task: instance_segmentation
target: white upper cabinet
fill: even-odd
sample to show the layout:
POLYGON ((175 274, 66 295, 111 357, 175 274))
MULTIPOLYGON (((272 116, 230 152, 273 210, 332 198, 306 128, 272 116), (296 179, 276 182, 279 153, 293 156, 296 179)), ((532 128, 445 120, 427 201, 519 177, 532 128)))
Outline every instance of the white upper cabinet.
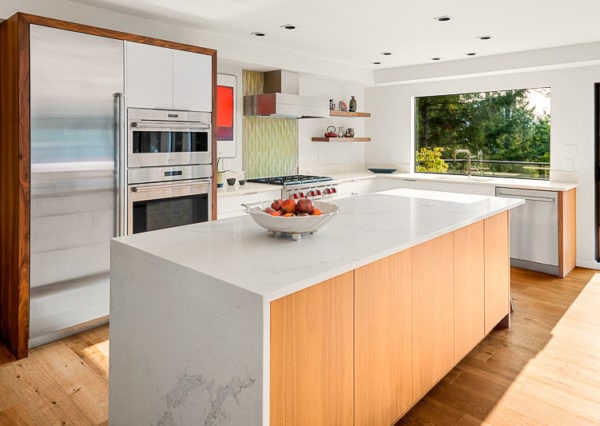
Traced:
POLYGON ((128 107, 205 111, 212 112, 212 56, 131 42, 126 42, 126 102, 128 107))
POLYGON ((126 42, 126 102, 129 107, 158 108, 171 109, 173 105, 172 92, 173 71, 172 50, 164 48, 145 44, 126 42))
POLYGON ((212 112, 212 57, 208 55, 198 54, 192 52, 173 50, 173 101, 175 108, 180 109, 212 112))

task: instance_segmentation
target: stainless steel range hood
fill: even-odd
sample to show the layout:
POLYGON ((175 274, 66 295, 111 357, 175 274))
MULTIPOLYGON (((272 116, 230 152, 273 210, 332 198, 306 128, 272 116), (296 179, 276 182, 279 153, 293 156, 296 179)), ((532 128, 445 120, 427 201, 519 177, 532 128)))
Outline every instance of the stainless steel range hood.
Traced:
POLYGON ((264 94, 252 95, 244 97, 244 114, 247 116, 260 116, 290 118, 316 118, 329 117, 329 104, 328 99, 298 95, 299 91, 299 83, 298 74, 292 72, 280 70, 264 72, 264 94))

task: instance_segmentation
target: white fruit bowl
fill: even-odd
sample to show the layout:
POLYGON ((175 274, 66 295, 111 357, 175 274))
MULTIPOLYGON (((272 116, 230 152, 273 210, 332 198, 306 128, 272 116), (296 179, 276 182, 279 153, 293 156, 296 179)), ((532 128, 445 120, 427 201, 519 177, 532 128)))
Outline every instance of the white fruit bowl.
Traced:
POLYGON ((322 215, 296 216, 291 217, 273 216, 264 212, 263 209, 268 206, 263 206, 259 204, 249 205, 244 205, 246 211, 258 225, 264 228, 273 234, 279 233, 289 235, 296 240, 300 239, 302 234, 309 234, 313 233, 324 225, 335 215, 339 212, 339 208, 333 204, 314 200, 313 205, 322 211, 322 215))

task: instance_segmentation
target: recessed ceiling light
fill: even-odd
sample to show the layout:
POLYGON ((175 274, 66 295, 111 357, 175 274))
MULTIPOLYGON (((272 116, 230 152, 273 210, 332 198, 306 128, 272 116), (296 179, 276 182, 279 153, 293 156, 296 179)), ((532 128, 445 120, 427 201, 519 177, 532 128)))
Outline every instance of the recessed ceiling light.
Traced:
POLYGON ((445 16, 441 16, 433 18, 433 19, 438 21, 441 22, 446 22, 451 20, 451 17, 447 15, 443 15, 445 16))
POLYGON ((374 61, 372 62, 371 63, 371 64, 375 65, 379 65, 382 63, 378 61, 374 61))
POLYGON ((434 57, 430 59, 434 60, 432 61, 438 61, 442 59, 439 57, 434 57))
POLYGON ((262 37, 266 36, 266 33, 260 32, 252 32, 251 34, 254 36, 258 37, 262 37))
POLYGON ((476 54, 476 52, 469 52, 465 54, 468 56, 475 56, 476 54))
POLYGON ((479 36, 477 37, 481 40, 488 40, 492 38, 490 35, 481 35, 483 36, 479 36))
POLYGON ((382 52, 381 54, 385 56, 388 56, 393 54, 390 52, 382 52))
POLYGON ((286 25, 281 25, 281 28, 289 30, 293 30, 296 29, 296 26, 291 24, 284 24, 286 25))

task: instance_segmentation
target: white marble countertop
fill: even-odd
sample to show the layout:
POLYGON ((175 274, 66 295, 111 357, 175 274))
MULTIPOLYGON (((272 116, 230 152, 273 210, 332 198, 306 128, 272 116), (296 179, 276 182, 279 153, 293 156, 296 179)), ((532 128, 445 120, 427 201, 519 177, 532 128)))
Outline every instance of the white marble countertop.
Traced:
MULTIPOLYGON (((466 176, 407 173, 377 174, 367 170, 341 173, 324 173, 338 182, 346 182, 355 180, 383 178, 389 178, 405 180, 417 180, 444 183, 461 183, 479 185, 487 185, 497 187, 508 187, 522 189, 526 189, 560 191, 566 191, 577 187, 576 183, 523 179, 491 178, 475 176, 470 177, 466 176)), ((246 181, 245 185, 236 184, 230 187, 226 182, 223 187, 217 190, 217 194, 218 198, 237 196, 250 195, 262 192, 277 191, 281 190, 281 186, 256 183, 246 181)))
POLYGON ((340 182, 380 177, 407 180, 417 180, 444 183, 461 183, 481 185, 488 185, 496 187, 507 187, 523 189, 566 191, 577 187, 576 183, 528 179, 498 178, 475 176, 466 176, 442 174, 410 173, 405 173, 395 172, 390 174, 374 173, 367 170, 352 172, 327 174, 327 175, 340 182))
POLYGON ((116 238, 115 243, 123 243, 195 271, 229 283, 262 296, 268 301, 276 299, 413 246, 522 204, 524 200, 408 189, 397 189, 384 192, 336 200, 341 212, 316 233, 295 241, 290 238, 272 236, 256 224, 249 215, 228 219, 161 230, 116 238))

